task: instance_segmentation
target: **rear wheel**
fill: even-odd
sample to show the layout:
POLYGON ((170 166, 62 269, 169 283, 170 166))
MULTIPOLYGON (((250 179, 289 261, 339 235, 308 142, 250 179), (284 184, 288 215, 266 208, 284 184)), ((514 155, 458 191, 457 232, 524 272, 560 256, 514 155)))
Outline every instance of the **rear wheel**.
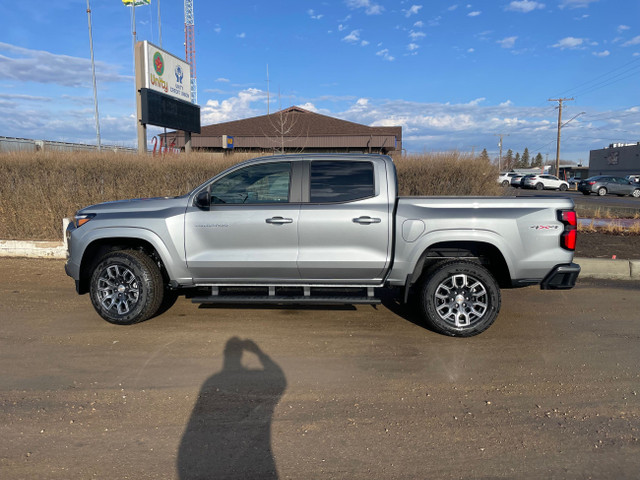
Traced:
POLYGON ((437 331, 449 336, 470 337, 483 332, 494 322, 500 310, 501 298, 499 286, 490 272, 481 265, 472 262, 455 260, 442 263, 430 270, 420 288, 420 309, 426 322, 437 331))
POLYGON ((511 183, 507 180, 505 180, 502 182, 502 186, 505 187, 509 186, 510 184, 511 183))
POLYGON ((636 189, 632 192, 632 196, 636 198, 640 198, 640 189, 636 189))
POLYGON ((568 189, 567 185, 563 184, 561 184, 559 188, 560 191, 566 191, 568 189))
POLYGON ((125 325, 136 323, 147 319, 156 314, 163 303, 164 290, 163 279, 160 270, 153 260, 143 253, 135 250, 124 250, 107 253, 99 262, 92 273, 90 284, 90 294, 92 303, 99 316, 111 323, 125 325))
POLYGON ((597 193, 599 196, 603 196, 607 194, 607 189, 604 187, 600 187, 599 189, 598 187, 597 193))

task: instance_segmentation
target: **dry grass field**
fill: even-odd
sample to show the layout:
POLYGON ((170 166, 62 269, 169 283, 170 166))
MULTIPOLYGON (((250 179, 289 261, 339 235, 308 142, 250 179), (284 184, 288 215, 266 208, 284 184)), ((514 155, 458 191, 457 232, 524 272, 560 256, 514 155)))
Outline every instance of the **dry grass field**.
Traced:
MULTIPOLYGON (((61 219, 88 205, 119 199, 181 195, 186 193, 229 166, 256 156, 255 154, 238 154, 223 156, 201 153, 157 157, 110 153, 70 153, 42 152, 38 153, 0 153, 0 239, 61 240, 61 219)), ((400 195, 503 195, 503 189, 496 183, 497 171, 496 167, 475 157, 457 152, 433 154, 410 155, 396 160, 400 195)))

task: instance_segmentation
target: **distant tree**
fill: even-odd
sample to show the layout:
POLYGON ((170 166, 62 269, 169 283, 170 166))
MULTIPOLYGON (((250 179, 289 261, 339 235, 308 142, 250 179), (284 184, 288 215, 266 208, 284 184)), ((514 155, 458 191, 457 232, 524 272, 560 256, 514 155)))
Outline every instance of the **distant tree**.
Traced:
POLYGON ((521 168, 522 166, 520 154, 521 153, 517 152, 516 153, 514 160, 514 168, 521 168))
POLYGON ((480 154, 480 159, 481 161, 490 162, 490 158, 486 149, 485 147, 480 154))
POLYGON ((542 167, 543 163, 543 157, 541 153, 539 152, 538 152, 534 160, 532 161, 531 166, 537 168, 542 167))
POLYGON ((506 154, 506 155, 503 160, 504 169, 507 170, 511 170, 509 169, 513 168, 514 162, 513 150, 509 149, 506 154))
POLYGON ((529 167, 531 162, 529 150, 526 146, 522 155, 521 163, 523 168, 527 168, 529 167))

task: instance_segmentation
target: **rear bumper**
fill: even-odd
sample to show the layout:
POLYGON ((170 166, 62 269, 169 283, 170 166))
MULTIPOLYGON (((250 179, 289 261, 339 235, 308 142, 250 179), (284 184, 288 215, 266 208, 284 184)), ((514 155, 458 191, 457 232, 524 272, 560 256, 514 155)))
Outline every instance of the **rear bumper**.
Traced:
POLYGON ((543 290, 570 289, 574 287, 581 269, 579 265, 574 263, 564 264, 555 266, 549 274, 544 278, 540 284, 540 288, 543 290))

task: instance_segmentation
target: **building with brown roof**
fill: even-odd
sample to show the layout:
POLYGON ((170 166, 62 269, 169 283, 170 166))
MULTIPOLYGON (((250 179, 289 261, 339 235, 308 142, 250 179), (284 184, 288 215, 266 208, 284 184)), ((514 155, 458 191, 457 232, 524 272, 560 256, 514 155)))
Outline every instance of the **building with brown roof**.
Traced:
MULTIPOLYGON (((296 106, 267 115, 206 126, 201 127, 201 134, 192 134, 192 146, 194 150, 218 152, 228 151, 270 153, 341 153, 345 152, 399 154, 402 150, 402 126, 372 127, 315 113, 296 106)), ((184 149, 184 135, 180 132, 171 132, 166 134, 168 143, 184 149)))

